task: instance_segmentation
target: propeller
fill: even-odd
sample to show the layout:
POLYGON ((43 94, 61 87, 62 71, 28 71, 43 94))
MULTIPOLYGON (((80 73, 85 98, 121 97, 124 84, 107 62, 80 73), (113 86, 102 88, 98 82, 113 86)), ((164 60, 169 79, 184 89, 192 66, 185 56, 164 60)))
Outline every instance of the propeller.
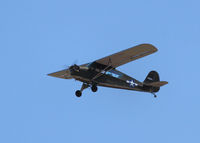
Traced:
POLYGON ((78 59, 74 60, 75 61, 71 64, 73 65, 77 65, 78 61, 78 59))
POLYGON ((72 70, 79 71, 80 69, 81 68, 77 65, 75 64, 71 66, 70 65, 69 69, 74 69, 72 70))
POLYGON ((64 65, 65 70, 66 69, 70 69, 70 67, 75 66, 77 66, 78 60, 77 59, 75 60, 74 61, 71 65, 64 65))

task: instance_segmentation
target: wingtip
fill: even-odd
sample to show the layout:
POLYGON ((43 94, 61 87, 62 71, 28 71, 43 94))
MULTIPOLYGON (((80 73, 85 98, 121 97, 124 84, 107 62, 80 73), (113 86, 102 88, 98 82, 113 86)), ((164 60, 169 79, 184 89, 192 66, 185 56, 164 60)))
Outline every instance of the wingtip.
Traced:
POLYGON ((156 53, 158 50, 154 45, 150 44, 147 44, 153 48, 156 53))
POLYGON ((72 78, 68 70, 63 70, 59 71, 52 73, 47 74, 47 76, 55 77, 59 78, 68 79, 72 78))
POLYGON ((45 74, 48 76, 55 77, 54 73, 48 73, 50 74, 45 74))
POLYGON ((45 75, 50 76, 51 76, 51 73, 45 75))
POLYGON ((152 48, 154 52, 157 52, 158 50, 153 44, 145 43, 141 44, 139 45, 141 45, 152 48))

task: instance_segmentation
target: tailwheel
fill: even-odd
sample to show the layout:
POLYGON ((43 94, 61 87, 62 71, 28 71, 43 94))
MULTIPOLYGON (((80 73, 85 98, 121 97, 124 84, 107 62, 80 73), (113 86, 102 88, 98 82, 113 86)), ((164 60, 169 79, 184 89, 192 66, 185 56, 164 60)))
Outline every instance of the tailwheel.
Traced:
POLYGON ((91 90, 94 92, 96 92, 98 89, 96 85, 92 85, 91 90))
POLYGON ((75 94, 77 97, 81 97, 82 93, 80 90, 77 90, 75 93, 75 94))
POLYGON ((154 95, 154 98, 157 98, 157 95, 155 93, 151 93, 154 95))

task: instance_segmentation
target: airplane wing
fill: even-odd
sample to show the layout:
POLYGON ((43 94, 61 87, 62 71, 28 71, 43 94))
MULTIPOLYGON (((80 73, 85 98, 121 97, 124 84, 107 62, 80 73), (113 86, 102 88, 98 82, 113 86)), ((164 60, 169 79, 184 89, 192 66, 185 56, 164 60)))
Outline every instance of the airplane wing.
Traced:
POLYGON ((143 57, 151 54, 157 51, 157 47, 156 49, 153 45, 149 44, 140 44, 142 45, 138 45, 122 51, 109 56, 103 58, 96 61, 94 62, 101 64, 113 67, 114 68, 115 68, 122 65, 132 61, 143 57))
POLYGON ((62 70, 60 71, 48 74, 48 76, 51 76, 65 79, 72 79, 71 75, 70 74, 69 70, 62 70))

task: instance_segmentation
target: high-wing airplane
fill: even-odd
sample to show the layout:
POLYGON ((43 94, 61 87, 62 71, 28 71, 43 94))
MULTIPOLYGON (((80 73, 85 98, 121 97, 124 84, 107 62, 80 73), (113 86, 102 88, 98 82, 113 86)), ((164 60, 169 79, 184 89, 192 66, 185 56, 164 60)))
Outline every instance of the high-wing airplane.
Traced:
POLYGON ((158 50, 153 45, 149 44, 141 44, 111 55, 95 61, 86 64, 80 65, 79 66, 75 64, 71 66, 67 69, 56 72, 47 75, 59 78, 68 79, 73 79, 81 81, 83 83, 81 89, 76 91, 75 94, 77 97, 81 97, 82 93, 83 90, 89 87, 90 87, 93 92, 95 92, 98 90, 97 86, 99 86, 115 88, 131 90, 146 92, 152 93, 155 97, 157 97, 155 93, 159 91, 161 86, 165 85, 169 82, 164 81, 160 81, 159 74, 155 71, 150 71, 146 78, 143 82, 141 82, 117 70, 116 68, 127 63, 138 59, 156 52, 158 50))

